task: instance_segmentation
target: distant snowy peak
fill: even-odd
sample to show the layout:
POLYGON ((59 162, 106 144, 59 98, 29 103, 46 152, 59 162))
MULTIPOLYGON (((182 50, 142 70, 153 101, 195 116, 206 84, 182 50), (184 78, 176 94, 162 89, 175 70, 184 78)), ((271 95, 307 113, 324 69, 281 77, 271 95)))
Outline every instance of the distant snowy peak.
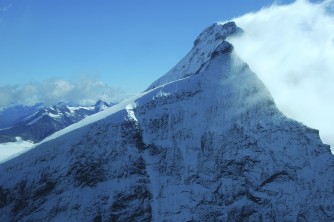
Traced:
POLYGON ((97 111, 102 111, 112 106, 114 104, 110 103, 110 104, 101 100, 100 100, 95 104, 94 109, 97 111))
MULTIPOLYGON (((95 105, 91 106, 79 106, 71 105, 64 103, 59 103, 55 105, 46 106, 40 105, 30 109, 26 108, 24 109, 18 109, 21 107, 17 107, 18 111, 16 111, 21 115, 16 115, 17 120, 13 118, 12 125, 7 124, 7 128, 0 128, 0 143, 15 141, 15 137, 20 137, 27 140, 38 142, 48 136, 55 132, 81 120, 88 116, 104 110, 108 108, 113 105, 106 102, 99 100, 95 105), (25 109, 27 112, 25 113, 25 109)), ((8 112, 7 112, 2 115, 5 120, 8 112)))
POLYGON ((32 125, 39 121, 43 119, 58 120, 65 118, 72 118, 78 116, 82 117, 83 118, 90 115, 94 113, 95 107, 93 106, 81 106, 75 107, 77 106, 71 106, 61 103, 60 103, 56 105, 46 106, 31 115, 26 117, 21 123, 23 122, 27 125, 32 125))
POLYGON ((204 70, 207 63, 210 59, 213 53, 218 46, 224 42, 227 43, 226 39, 231 36, 240 34, 244 31, 242 29, 236 26, 235 22, 228 22, 224 24, 215 23, 204 30, 197 38, 194 42, 194 45, 190 52, 175 66, 168 72, 163 76, 151 84, 148 88, 148 90, 152 89, 165 84, 194 74, 204 70))
POLYGON ((31 115, 35 113, 42 108, 43 108, 43 104, 42 103, 38 103, 38 104, 31 106, 18 104, 14 104, 0 109, 0 129, 6 128, 11 126, 21 121, 27 116, 31 115))

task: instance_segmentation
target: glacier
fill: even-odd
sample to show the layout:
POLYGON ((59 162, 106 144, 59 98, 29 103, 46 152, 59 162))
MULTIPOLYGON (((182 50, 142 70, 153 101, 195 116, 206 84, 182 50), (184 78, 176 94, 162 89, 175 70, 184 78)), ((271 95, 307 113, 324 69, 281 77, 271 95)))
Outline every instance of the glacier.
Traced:
POLYGON ((192 50, 170 71, 152 84, 145 92, 103 111, 88 117, 46 138, 30 151, 0 165, 0 221, 228 221, 334 221, 334 159, 327 145, 322 143, 319 132, 285 116, 277 108, 273 99, 263 83, 237 55, 232 44, 227 41, 228 36, 243 34, 233 21, 223 24, 214 24, 203 31, 195 41, 192 50))

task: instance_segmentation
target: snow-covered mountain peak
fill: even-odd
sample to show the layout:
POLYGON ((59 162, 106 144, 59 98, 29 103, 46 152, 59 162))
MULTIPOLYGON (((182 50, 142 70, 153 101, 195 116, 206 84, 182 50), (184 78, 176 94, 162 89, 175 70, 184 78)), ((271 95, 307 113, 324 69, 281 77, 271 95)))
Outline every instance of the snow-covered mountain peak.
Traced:
MULTIPOLYGON (((277 108, 266 87, 233 50, 233 46, 224 39, 216 38, 215 30, 225 33, 220 24, 206 30, 202 37, 207 34, 208 41, 201 39, 176 68, 153 84, 149 90, 116 106, 91 116, 49 137, 27 153, 0 165, 0 221, 333 221, 334 217, 334 172, 334 159, 327 146, 321 143, 318 132, 284 116, 277 108)), ((233 23, 229 23, 226 30, 233 30, 233 23)))
POLYGON ((94 106, 96 111, 101 111, 106 109, 110 107, 111 105, 101 100, 98 100, 94 106))
POLYGON ((210 43, 214 41, 222 40, 226 40, 226 38, 243 32, 241 28, 239 28, 233 21, 229 21, 231 22, 221 23, 215 23, 205 29, 198 37, 194 42, 194 46, 196 47, 199 43, 206 44, 210 43))
MULTIPOLYGON (((158 86, 189 76, 204 70, 208 62, 211 58, 211 54, 215 51, 219 45, 225 42, 224 47, 227 45, 226 39, 231 36, 240 34, 243 32, 241 28, 237 27, 235 23, 233 21, 223 24, 215 23, 204 30, 197 38, 194 42, 194 46, 186 56, 175 66, 168 72, 149 86, 148 90, 155 88, 158 86)), ((220 50, 221 48, 217 49, 220 50)))

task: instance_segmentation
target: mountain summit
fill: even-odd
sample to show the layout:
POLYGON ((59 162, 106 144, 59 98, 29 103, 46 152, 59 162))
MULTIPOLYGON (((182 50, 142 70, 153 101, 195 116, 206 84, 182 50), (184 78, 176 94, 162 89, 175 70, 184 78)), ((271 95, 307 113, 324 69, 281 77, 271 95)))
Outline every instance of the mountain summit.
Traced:
POLYGON ((195 42, 193 49, 174 69, 152 84, 144 93, 92 116, 49 137, 32 150, 0 166, 0 221, 330 221, 334 219, 334 159, 327 145, 322 144, 317 131, 284 116, 277 108, 269 92, 260 80, 236 54, 226 37, 241 30, 231 23, 215 24, 204 31, 195 42))
POLYGON ((204 30, 198 37, 194 42, 194 45, 190 52, 175 66, 167 73, 149 86, 148 90, 167 83, 186 77, 199 72, 205 69, 205 64, 210 60, 212 52, 223 42, 227 43, 226 38, 241 34, 243 32, 241 28, 237 27, 234 22, 228 22, 222 25, 215 23, 204 30))

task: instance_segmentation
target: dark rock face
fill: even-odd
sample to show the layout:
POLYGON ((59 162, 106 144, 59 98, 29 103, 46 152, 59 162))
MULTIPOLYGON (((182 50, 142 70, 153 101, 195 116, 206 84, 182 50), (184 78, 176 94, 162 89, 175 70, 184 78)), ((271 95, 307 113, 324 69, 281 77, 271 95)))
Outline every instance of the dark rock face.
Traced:
MULTIPOLYGON (((46 221, 62 218, 69 211, 73 212, 70 217, 63 220, 75 220, 79 219, 85 221, 99 220, 106 221, 150 221, 152 215, 150 202, 152 197, 149 191, 149 181, 146 169, 146 163, 136 147, 137 139, 132 135, 137 135, 137 129, 132 119, 119 123, 113 121, 100 124, 93 124, 88 131, 82 131, 83 135, 78 138, 67 135, 54 148, 53 141, 43 143, 48 147, 56 149, 47 151, 43 148, 41 154, 38 147, 27 155, 33 155, 32 162, 21 161, 12 168, 0 168, 10 174, 23 170, 24 177, 8 181, 14 183, 13 187, 9 189, 1 187, 0 192, 0 207, 4 210, 1 219, 4 220, 23 221, 27 220, 46 221), (87 198, 87 203, 81 200, 87 198), (65 144, 66 150, 61 149, 65 144), (80 217, 74 216, 79 213, 80 217), (90 218, 84 217, 89 214, 90 218), (46 212, 41 214, 41 210, 46 212)), ((1 180, 2 184, 7 182, 1 180)))
MULTIPOLYGON (((10 161, 0 165, 0 221, 7 221, 332 221, 334 217, 334 160, 328 146, 323 144, 319 138, 318 132, 286 117, 277 109, 269 93, 262 83, 236 55, 227 41, 223 40, 209 54, 208 60, 201 64, 201 69, 168 83, 158 85, 153 89, 111 110, 109 114, 102 117, 94 122, 51 140, 44 142, 34 149, 10 161)), ((214 31, 210 36, 217 37, 214 31)), ((218 26, 213 30, 221 30, 218 26)))

